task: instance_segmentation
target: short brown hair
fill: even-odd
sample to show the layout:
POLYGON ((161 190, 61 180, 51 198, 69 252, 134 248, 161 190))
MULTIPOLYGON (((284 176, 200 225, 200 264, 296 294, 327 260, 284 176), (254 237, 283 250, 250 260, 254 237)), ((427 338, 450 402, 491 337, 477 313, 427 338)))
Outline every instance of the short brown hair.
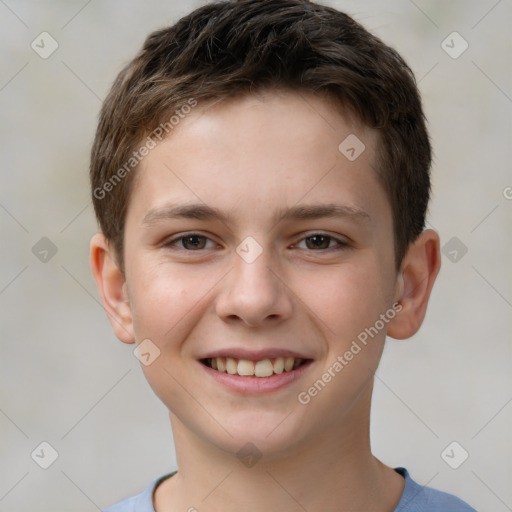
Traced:
POLYGON ((420 98, 413 73, 398 53, 369 32, 349 16, 332 8, 303 0, 239 0, 209 3, 179 20, 175 25, 152 33, 147 38, 140 53, 120 72, 103 104, 91 155, 90 175, 94 208, 103 234, 112 242, 123 269, 124 223, 139 152, 133 152, 149 134, 176 112, 192 102, 215 98, 219 100, 259 89, 276 88, 327 94, 355 113, 365 125, 377 129, 380 135, 376 171, 389 199, 393 215, 395 258, 398 269, 409 245, 423 231, 430 190, 431 149, 420 98))

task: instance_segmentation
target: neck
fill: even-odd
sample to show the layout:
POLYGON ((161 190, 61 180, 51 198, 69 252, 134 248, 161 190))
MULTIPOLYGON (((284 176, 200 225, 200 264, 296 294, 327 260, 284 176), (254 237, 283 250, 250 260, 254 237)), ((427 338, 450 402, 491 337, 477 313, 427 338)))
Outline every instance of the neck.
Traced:
POLYGON ((336 510, 393 512, 403 491, 404 481, 400 475, 371 455, 369 433, 369 403, 372 394, 370 388, 367 396, 361 398, 344 420, 342 425, 335 423, 326 427, 313 439, 305 439, 284 453, 270 457, 265 455, 253 465, 250 460, 246 465, 232 454, 213 446, 197 436, 188 429, 175 416, 171 416, 179 470, 177 474, 158 487, 154 497, 156 512, 173 512, 177 510, 206 510, 215 512, 279 510, 283 512, 302 510, 336 510))

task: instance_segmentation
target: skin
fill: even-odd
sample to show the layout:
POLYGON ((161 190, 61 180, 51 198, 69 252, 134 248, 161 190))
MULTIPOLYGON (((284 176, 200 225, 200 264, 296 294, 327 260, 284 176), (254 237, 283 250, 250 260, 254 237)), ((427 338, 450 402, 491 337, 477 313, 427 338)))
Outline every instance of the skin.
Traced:
POLYGON ((164 481, 153 495, 156 512, 184 510, 194 507, 201 511, 336 510, 392 512, 403 493, 404 479, 373 456, 370 449, 369 422, 373 375, 378 366, 386 335, 401 339, 411 337, 421 326, 440 263, 438 234, 426 229, 410 247, 399 271, 395 269, 391 205, 374 171, 378 135, 318 95, 281 91, 267 91, 197 107, 141 162, 127 213, 125 232, 125 275, 119 269, 115 252, 100 232, 91 240, 91 265, 106 310, 118 339, 129 344, 149 339, 160 349, 160 356, 142 369, 151 387, 169 409, 179 470, 177 475, 164 481), (263 394, 244 395, 220 385, 204 370, 198 360, 211 350, 237 347, 258 350, 280 348, 299 351, 314 360, 300 378, 282 389, 263 394), (397 302, 401 310, 306 406, 296 398, 324 374, 365 328, 372 326, 397 302), (338 204, 365 213, 331 218, 275 220, 278 211, 299 205, 338 204), (154 213, 168 204, 199 203, 220 209, 228 217, 224 220, 168 218, 154 213), (337 148, 349 134, 355 134, 367 147, 355 161, 349 161, 337 148), (255 239, 263 251, 253 263, 246 263, 235 250, 248 235, 255 239), (263 456, 253 467, 245 467, 235 454, 250 441, 263 456), (176 238, 197 232, 196 246, 176 238), (310 236, 323 235, 316 247, 310 236))

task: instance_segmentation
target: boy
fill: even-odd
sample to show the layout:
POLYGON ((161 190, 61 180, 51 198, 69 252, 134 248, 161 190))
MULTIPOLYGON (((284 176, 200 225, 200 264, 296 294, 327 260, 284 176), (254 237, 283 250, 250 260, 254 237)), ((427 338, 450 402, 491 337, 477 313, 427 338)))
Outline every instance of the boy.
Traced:
POLYGON ((179 470, 152 482, 145 491, 106 510, 113 512, 320 510, 464 512, 474 510, 455 496, 417 485, 404 468, 390 468, 375 458, 370 451, 369 422, 373 380, 387 336, 406 339, 419 330, 440 264, 439 237, 433 230, 423 230, 430 189, 431 150, 413 74, 398 54, 342 12, 302 0, 245 0, 207 4, 169 28, 150 34, 140 54, 119 74, 104 104, 92 152, 91 177, 94 204, 101 231, 91 240, 91 265, 106 310, 118 339, 136 345, 147 381, 169 410, 179 470))

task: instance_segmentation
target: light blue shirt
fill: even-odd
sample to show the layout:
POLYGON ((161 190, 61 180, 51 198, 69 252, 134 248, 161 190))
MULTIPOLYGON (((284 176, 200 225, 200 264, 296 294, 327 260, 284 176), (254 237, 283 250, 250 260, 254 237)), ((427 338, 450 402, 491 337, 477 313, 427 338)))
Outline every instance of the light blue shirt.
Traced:
MULTIPOLYGON (((403 493, 399 502, 394 512, 475 512, 477 511, 458 498, 450 494, 417 484, 410 476, 405 468, 395 468, 395 470, 405 478, 405 485, 403 493)), ((177 472, 155 479, 142 493, 124 500, 104 510, 103 512, 155 512, 152 501, 153 491, 160 482, 177 472)))

